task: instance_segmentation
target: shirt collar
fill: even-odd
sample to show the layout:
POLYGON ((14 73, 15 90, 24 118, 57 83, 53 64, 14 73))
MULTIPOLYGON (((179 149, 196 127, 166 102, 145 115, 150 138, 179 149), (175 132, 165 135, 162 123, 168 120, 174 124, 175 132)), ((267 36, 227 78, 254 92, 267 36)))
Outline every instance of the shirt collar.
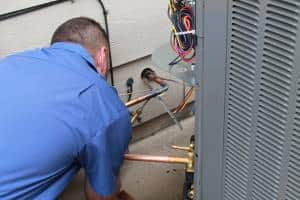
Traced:
POLYGON ((58 49, 62 49, 70 51, 78 54, 82 57, 89 63, 93 70, 95 70, 97 73, 96 66, 93 59, 86 49, 84 48, 80 45, 75 43, 67 42, 57 42, 53 44, 52 43, 51 48, 58 49))

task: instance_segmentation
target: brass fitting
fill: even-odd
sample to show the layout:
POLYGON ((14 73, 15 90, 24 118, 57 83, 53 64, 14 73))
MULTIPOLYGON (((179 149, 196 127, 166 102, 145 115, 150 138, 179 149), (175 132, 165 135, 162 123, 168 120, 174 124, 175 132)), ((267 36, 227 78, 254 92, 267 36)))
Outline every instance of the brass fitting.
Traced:
POLYGON ((188 172, 194 172, 194 158, 195 154, 194 149, 195 146, 194 143, 192 143, 187 147, 185 147, 173 145, 172 146, 173 149, 187 151, 187 155, 186 162, 187 160, 186 164, 185 162, 186 166, 185 170, 188 172))
POLYGON ((185 164, 185 168, 186 172, 189 172, 193 173, 194 171, 194 156, 195 154, 194 149, 194 145, 192 142, 188 147, 184 147, 172 145, 172 148, 179 150, 187 151, 187 157, 180 157, 160 156, 145 155, 137 154, 125 154, 124 156, 125 160, 139 161, 150 162, 171 163, 174 163, 185 164))

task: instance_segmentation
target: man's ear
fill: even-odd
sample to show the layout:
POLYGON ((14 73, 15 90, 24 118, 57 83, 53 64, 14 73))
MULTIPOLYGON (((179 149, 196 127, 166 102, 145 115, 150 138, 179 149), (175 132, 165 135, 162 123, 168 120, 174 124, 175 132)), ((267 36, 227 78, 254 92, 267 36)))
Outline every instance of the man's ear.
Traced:
POLYGON ((101 47, 100 50, 97 51, 94 57, 96 66, 96 68, 98 72, 99 73, 105 77, 106 77, 108 70, 107 53, 107 48, 105 47, 101 47))

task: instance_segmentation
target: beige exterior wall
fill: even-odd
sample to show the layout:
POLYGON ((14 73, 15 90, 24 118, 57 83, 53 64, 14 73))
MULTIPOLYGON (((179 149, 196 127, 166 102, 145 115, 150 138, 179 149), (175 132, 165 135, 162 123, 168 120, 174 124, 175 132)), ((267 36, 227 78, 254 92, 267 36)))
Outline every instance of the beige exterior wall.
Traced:
MULTIPOLYGON (((132 0, 128 1, 118 0, 103 0, 109 12, 109 17, 108 17, 111 39, 113 63, 116 86, 120 94, 124 93, 125 89, 125 83, 128 77, 134 78, 134 91, 146 90, 147 88, 140 79, 140 72, 146 67, 151 67, 161 73, 158 69, 153 66, 151 62, 150 56, 153 50, 162 44, 168 42, 169 38, 169 22, 166 14, 167 4, 167 0, 156 0, 152 2, 145 0, 132 0)), ((84 16, 91 17, 100 22, 104 27, 102 12, 101 8, 97 0, 74 0, 74 3, 67 2, 17 17, 0 22, 0 59, 10 54, 28 49, 37 48, 48 45, 52 34, 56 27, 64 21, 73 17, 84 16)), ((51 0, 0 0, 0 14, 47 2, 51 0)), ((170 91, 162 97, 170 108, 174 107, 178 104, 182 97, 182 85, 170 83, 170 91)), ((154 98, 145 110, 142 121, 146 121, 160 115, 165 112, 160 104, 154 98)), ((169 74, 162 73, 166 76, 169 74)))

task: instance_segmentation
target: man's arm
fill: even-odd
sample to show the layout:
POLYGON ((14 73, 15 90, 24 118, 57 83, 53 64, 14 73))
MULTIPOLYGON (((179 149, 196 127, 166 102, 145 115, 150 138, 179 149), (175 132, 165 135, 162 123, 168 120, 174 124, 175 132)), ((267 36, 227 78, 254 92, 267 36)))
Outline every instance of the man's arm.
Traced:
POLYGON ((84 92, 80 96, 85 107, 88 106, 88 111, 85 117, 86 121, 87 132, 94 132, 93 136, 89 138, 81 148, 79 154, 79 161, 86 173, 88 182, 84 185, 87 199, 119 200, 115 195, 119 196, 119 190, 121 189, 116 187, 118 180, 119 171, 123 162, 124 153, 126 152, 131 136, 131 129, 130 116, 127 109, 120 100, 116 93, 110 88, 102 88, 95 85, 84 92))

